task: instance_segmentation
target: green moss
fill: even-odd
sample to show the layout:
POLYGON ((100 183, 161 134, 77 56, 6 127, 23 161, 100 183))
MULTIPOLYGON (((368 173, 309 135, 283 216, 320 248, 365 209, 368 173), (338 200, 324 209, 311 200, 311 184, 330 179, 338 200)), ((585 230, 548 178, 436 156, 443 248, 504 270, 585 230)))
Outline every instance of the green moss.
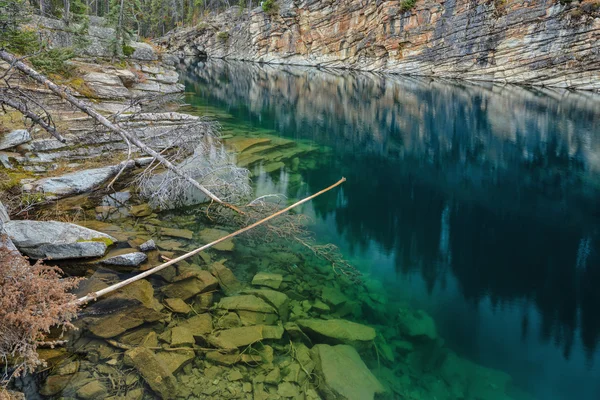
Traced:
POLYGON ((81 239, 77 240, 78 243, 83 242, 100 242, 105 243, 107 247, 109 247, 113 244, 115 243, 115 242, 108 238, 104 237, 97 237, 99 238, 94 238, 89 240, 85 240, 81 239))
POLYGON ((405 12, 410 10, 415 6, 416 2, 416 0, 401 0, 400 5, 400 12, 405 12))
POLYGON ((123 53, 126 57, 130 57, 135 51, 135 48, 131 46, 127 45, 123 45, 122 48, 123 53))
POLYGON ((227 41, 229 37, 229 33, 225 31, 221 31, 223 32, 218 32, 216 36, 220 41, 225 42, 227 41))
POLYGON ((279 9, 279 5, 277 4, 275 0, 265 0, 262 4, 262 8, 264 12, 270 15, 274 15, 278 13, 279 9))

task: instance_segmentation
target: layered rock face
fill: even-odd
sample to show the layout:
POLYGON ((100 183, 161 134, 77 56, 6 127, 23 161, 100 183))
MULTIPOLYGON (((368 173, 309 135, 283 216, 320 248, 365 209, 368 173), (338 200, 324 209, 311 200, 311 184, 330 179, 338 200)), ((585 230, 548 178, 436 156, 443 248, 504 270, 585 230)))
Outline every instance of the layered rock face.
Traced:
POLYGON ((489 80, 600 91, 600 2, 592 0, 562 4, 557 0, 533 0, 524 2, 515 0, 418 0, 410 10, 403 11, 399 1, 323 0, 282 0, 278 13, 269 16, 258 7, 248 14, 235 7, 192 29, 177 32, 162 39, 161 43, 179 56, 205 54, 210 57, 248 60, 264 62, 348 68, 406 74, 436 76, 477 80, 489 80))

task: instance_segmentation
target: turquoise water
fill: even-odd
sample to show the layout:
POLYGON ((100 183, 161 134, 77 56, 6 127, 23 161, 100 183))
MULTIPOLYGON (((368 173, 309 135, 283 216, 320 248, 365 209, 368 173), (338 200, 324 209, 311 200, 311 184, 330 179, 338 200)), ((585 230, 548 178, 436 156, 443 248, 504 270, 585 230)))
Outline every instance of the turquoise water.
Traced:
POLYGON ((381 283, 381 291, 390 298, 427 311, 435 319, 441 338, 460 355, 486 367, 508 372, 517 386, 538 399, 600 399, 600 314, 600 205, 600 96, 584 93, 387 76, 365 73, 212 61, 186 65, 184 73, 189 110, 210 116, 221 123, 226 140, 235 149, 236 137, 290 139, 304 150, 287 151, 293 147, 283 140, 278 149, 264 148, 266 158, 240 153, 240 163, 252 171, 257 194, 282 193, 295 199, 317 191, 345 176, 348 180, 342 188, 311 202, 303 211, 313 218, 311 228, 320 242, 333 242, 356 267, 381 283))

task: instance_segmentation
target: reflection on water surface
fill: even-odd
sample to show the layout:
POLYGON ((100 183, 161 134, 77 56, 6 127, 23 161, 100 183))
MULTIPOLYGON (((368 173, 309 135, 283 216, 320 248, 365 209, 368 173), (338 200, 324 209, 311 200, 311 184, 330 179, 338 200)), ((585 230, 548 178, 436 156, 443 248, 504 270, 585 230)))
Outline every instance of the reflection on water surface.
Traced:
POLYGON ((335 242, 360 269, 379 279, 390 298, 430 311, 451 348, 483 365, 507 371, 521 387, 541 399, 600 398, 600 357, 598 346, 600 331, 600 250, 600 98, 594 94, 389 76, 372 74, 215 61, 188 64, 185 81, 192 110, 211 114, 222 123, 225 135, 259 137, 274 135, 318 147, 317 156, 275 157, 269 162, 240 154, 241 160, 253 170, 258 193, 284 192, 293 198, 312 193, 346 175, 348 181, 340 192, 317 199, 304 210, 315 217, 313 229, 322 242, 335 242))

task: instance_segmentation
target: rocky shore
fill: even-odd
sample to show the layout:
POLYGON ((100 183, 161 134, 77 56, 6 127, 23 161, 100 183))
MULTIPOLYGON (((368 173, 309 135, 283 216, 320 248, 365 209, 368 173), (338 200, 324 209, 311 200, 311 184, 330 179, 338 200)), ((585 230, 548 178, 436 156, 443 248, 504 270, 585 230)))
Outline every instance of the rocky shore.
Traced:
MULTIPOLYGON (((459 357, 445 346, 433 320, 426 312, 390 302, 377 281, 352 282, 335 273, 331 266, 291 243, 256 243, 256 238, 242 237, 161 271, 156 277, 137 282, 88 306, 77 323, 80 330, 71 333, 68 348, 41 351, 52 367, 39 390, 42 395, 82 399, 135 399, 150 398, 179 399, 327 399, 458 398, 503 399, 518 398, 508 375, 472 363, 459 357)), ((159 255, 172 257, 210 238, 226 233, 199 224, 197 220, 170 215, 138 218, 138 232, 104 222, 87 223, 112 238, 127 239, 132 247, 151 237, 157 249, 145 253, 148 258, 137 267, 94 266, 94 274, 81 285, 78 294, 99 290, 131 273, 144 270, 155 263, 159 255)))
POLYGON ((198 26, 173 32, 158 42, 176 56, 202 56, 258 62, 365 70, 402 74, 501 82, 600 91, 600 75, 597 66, 600 61, 600 4, 597 0, 569 1, 552 0, 516 1, 418 0, 408 9, 396 1, 363 2, 359 0, 346 0, 333 2, 318 0, 280 0, 276 12, 267 14, 259 7, 248 12, 237 7, 203 21, 198 26))

